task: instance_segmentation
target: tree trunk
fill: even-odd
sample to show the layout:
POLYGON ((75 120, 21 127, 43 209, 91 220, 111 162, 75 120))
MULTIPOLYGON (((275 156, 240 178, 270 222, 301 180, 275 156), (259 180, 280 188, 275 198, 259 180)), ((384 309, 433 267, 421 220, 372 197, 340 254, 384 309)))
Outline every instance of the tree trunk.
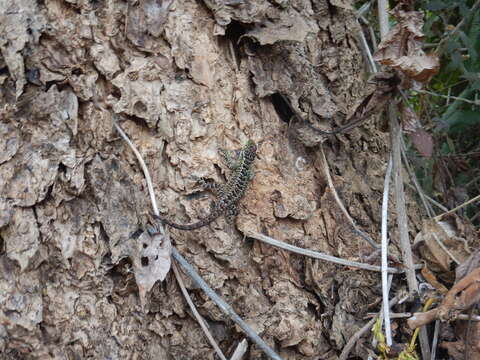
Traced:
MULTIPOLYGON (((250 138, 258 144, 255 172, 233 225, 221 217, 208 226, 192 231, 170 230, 172 242, 206 280, 284 359, 336 359, 347 340, 364 325, 363 317, 380 295, 380 275, 291 254, 244 236, 256 231, 297 246, 363 262, 373 248, 353 231, 343 215, 326 181, 319 145, 322 140, 335 186, 346 208, 362 230, 378 240, 383 178, 386 166, 388 136, 374 119, 346 134, 326 137, 300 124, 305 123, 326 131, 342 125, 366 92, 363 60, 354 35, 359 31, 349 1, 291 1, 143 0, 133 1, 43 0, 0 0, 0 105, 0 353, 8 359, 214 359, 213 351, 192 316, 171 273, 152 287, 138 277, 139 249, 151 209, 146 183, 136 158, 114 128, 112 114, 118 114, 122 126, 139 149, 149 168, 162 215, 178 223, 191 223, 208 214, 211 197, 200 192, 193 177, 203 177, 223 183, 229 172, 218 149, 237 150, 250 138)), ((190 295, 225 353, 230 355, 244 334, 185 276, 190 295)), ((261 359, 264 355, 253 345, 244 358, 261 359)), ((356 350, 358 356, 366 357, 361 345, 356 350)))

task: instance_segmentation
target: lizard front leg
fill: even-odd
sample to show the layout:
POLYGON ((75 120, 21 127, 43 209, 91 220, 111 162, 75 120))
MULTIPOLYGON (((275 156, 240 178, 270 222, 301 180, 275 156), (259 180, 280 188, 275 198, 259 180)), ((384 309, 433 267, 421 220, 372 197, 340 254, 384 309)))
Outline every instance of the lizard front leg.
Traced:
MULTIPOLYGON (((219 151, 220 151, 224 158, 225 162, 227 165, 229 169, 234 170, 237 168, 238 168, 239 164, 237 160, 232 156, 231 152, 228 151, 224 149, 220 149, 219 151)), ((238 154, 235 154, 235 157, 238 157, 238 154)))
POLYGON ((223 189, 223 185, 215 182, 213 181, 209 181, 205 178, 201 177, 197 177, 193 176, 193 177, 198 184, 205 190, 209 190, 210 191, 216 195, 221 195, 223 192, 222 187, 223 189))

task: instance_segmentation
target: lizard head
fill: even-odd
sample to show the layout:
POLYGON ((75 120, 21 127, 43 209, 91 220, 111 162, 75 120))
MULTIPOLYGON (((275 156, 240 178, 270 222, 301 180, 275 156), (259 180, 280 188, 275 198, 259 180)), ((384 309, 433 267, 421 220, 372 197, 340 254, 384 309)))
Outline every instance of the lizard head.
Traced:
POLYGON ((253 162, 256 156, 256 153, 257 147, 255 143, 255 142, 250 139, 249 139, 244 147, 244 155, 248 162, 249 161, 251 163, 253 162))

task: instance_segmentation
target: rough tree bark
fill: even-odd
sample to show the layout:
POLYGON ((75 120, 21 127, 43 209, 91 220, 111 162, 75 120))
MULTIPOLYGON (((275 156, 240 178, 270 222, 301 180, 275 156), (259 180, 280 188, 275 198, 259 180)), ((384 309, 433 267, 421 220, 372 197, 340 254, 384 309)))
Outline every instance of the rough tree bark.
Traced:
MULTIPOLYGON (((171 274, 162 282, 157 282, 142 301, 132 267, 139 257, 139 229, 144 229, 151 209, 145 183, 136 159, 112 126, 112 112, 120 115, 122 126, 138 147, 150 168, 162 213, 181 223, 191 222, 207 214, 210 198, 199 192, 191 175, 222 181, 227 169, 217 149, 239 149, 249 137, 259 144, 254 177, 234 225, 220 218, 210 226, 192 232, 170 231, 176 246, 208 282, 285 359, 335 359, 347 340, 364 324, 363 314, 378 309, 379 275, 293 255, 243 236, 254 230, 289 243, 352 260, 364 260, 373 250, 346 222, 327 185, 317 144, 324 139, 312 132, 295 130, 296 121, 286 101, 314 127, 326 130, 342 125, 366 91, 363 60, 355 39, 357 29, 350 1, 332 0, 179 1, 169 0, 0 0, 0 12, 0 330, 0 356, 9 359, 214 359, 213 352, 190 313, 171 274), (98 109, 95 99, 108 111, 98 109)), ((336 189, 361 229, 378 239, 383 176, 386 168, 388 136, 373 119, 353 131, 326 139, 325 147, 336 189)), ((186 278, 192 297, 225 352, 229 355, 244 335, 186 278)), ((262 359, 261 351, 252 345, 246 358, 262 359)), ((359 357, 367 355, 360 343, 356 350, 359 357)))

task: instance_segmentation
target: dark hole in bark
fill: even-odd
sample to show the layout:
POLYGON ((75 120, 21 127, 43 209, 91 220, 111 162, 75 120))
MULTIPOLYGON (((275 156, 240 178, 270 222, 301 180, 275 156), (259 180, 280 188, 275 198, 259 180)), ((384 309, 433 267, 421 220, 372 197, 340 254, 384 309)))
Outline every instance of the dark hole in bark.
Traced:
POLYGON ((47 93, 48 91, 52 86, 56 84, 56 81, 48 81, 45 83, 46 91, 47 93))
POLYGON ((225 31, 225 37, 231 41, 234 45, 238 45, 238 41, 240 37, 246 33, 246 30, 244 26, 239 22, 235 21, 231 21, 227 26, 227 27, 225 31))
POLYGON ((82 68, 78 67, 76 68, 74 68, 71 73, 73 74, 71 75, 79 76, 83 74, 83 72, 82 68))
POLYGON ((273 105, 275 109, 281 120, 287 123, 289 123, 291 119, 294 114, 289 105, 284 99, 282 95, 278 93, 275 93, 270 96, 273 105))
POLYGON ((149 261, 148 257, 142 257, 141 260, 142 267, 143 265, 144 267, 149 265, 149 261))

